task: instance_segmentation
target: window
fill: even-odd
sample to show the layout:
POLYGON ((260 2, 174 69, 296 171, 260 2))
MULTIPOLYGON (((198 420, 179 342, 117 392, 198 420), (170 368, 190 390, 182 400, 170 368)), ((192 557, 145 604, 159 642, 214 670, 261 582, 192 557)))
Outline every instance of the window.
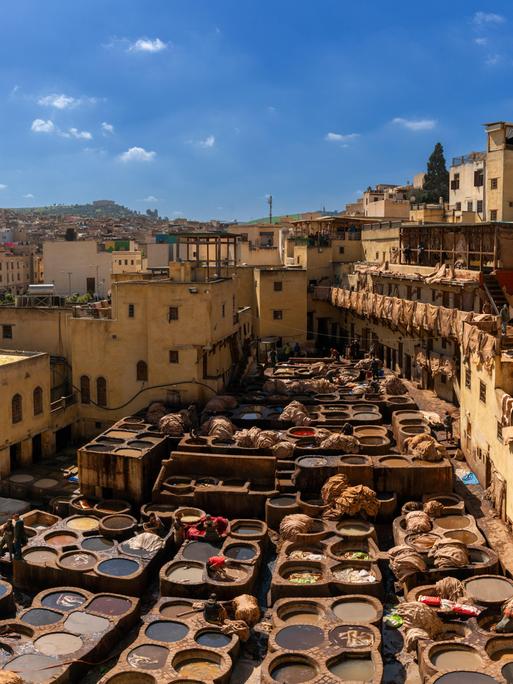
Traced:
POLYGON ((473 202, 471 201, 467 201, 467 211, 472 212, 473 210, 473 202))
POLYGON ((497 189, 498 187, 498 178, 491 178, 490 181, 490 189, 497 189))
POLYGON ((279 291, 283 291, 283 282, 281 281, 274 281, 273 287, 274 291, 278 292, 279 291))
POLYGON ((479 398, 482 403, 486 403, 486 385, 481 381, 480 380, 479 389, 479 398))
POLYGON ((458 190, 460 187, 460 175, 459 173, 455 173, 451 182, 450 187, 451 185, 451 190, 458 190))
POLYGON ((431 292, 431 298, 432 302, 435 302, 437 298, 437 291, 433 289, 431 292))
POLYGON ((502 431, 503 427, 501 422, 499 421, 497 421, 497 438, 501 443, 503 440, 503 436, 502 431))
POLYGON ((482 213, 483 211, 483 200, 477 200, 476 207, 476 209, 477 213, 482 213))
POLYGON ((281 310, 273 310, 273 319, 276 320, 282 320, 283 318, 283 311, 281 310))
POLYGON ((445 337, 442 337, 441 343, 442 349, 446 349, 447 347, 447 341, 445 337))
POLYGON ((128 304, 128 317, 133 318, 135 317, 135 305, 133 304, 128 304))
POLYGON ((225 303, 223 303, 221 307, 221 312, 222 318, 225 318, 225 303))
POLYGON ((137 381, 147 381, 148 379, 148 369, 147 364, 146 362, 141 360, 137 362, 136 369, 136 377, 137 381))
POLYGON ((97 400, 97 404, 102 407, 107 406, 107 383, 105 377, 98 377, 96 382, 97 400))
POLYGON ((345 250, 344 246, 339 246, 339 253, 340 255, 344 254, 345 250))
POLYGON ((22 398, 20 394, 15 394, 12 399, 12 407, 11 405, 12 413, 12 423, 15 424, 21 422, 23 418, 22 407, 22 398))
POLYGON ((419 302, 421 298, 421 289, 422 288, 418 287, 416 289, 416 298, 419 302))
POLYGON ((498 214, 497 210, 491 210, 490 213, 490 220, 492 221, 496 221, 497 219, 497 214, 498 214))
POLYGON ((38 386, 34 389, 33 394, 33 409, 34 417, 43 413, 43 392, 42 388, 38 386))
POLYGON ((448 291, 444 291, 442 294, 442 303, 443 307, 448 308, 450 307, 450 294, 448 291))
POLYGON ((86 404, 90 404, 90 381, 88 376, 84 375, 80 377, 80 385, 81 403, 86 404))
POLYGON ((406 288, 406 297, 408 300, 412 299, 412 286, 408 285, 406 288))
POLYGON ((179 362, 179 352, 176 350, 170 350, 169 353, 169 362, 174 364, 178 364, 179 362))
POLYGON ((479 169, 474 172, 474 186, 477 187, 482 187, 484 184, 484 171, 483 169, 479 169))
POLYGON ((170 306, 169 308, 168 315, 168 321, 175 321, 179 319, 179 314, 178 307, 174 306, 170 306))
POLYGON ((465 386, 467 389, 471 389, 471 372, 470 368, 466 368, 465 371, 465 386))
POLYGON ((513 201, 509 201, 508 204, 508 205, 510 208, 513 207, 513 201))
POLYGON ((8 325, 2 325, 2 335, 3 339, 12 339, 13 336, 12 325, 6 324, 8 325))
POLYGON ((375 259, 377 262, 379 259, 379 252, 376 252, 375 259))
POLYGON ((461 211, 461 202, 456 202, 455 207, 456 211, 461 211))

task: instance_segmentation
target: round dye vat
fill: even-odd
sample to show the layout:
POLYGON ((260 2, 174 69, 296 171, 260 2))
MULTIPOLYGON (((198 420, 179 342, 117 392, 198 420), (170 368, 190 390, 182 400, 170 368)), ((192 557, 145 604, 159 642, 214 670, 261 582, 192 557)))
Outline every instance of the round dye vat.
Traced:
POLYGON ((450 515, 436 519, 436 526, 449 530, 460 528, 465 528, 469 527, 470 523, 470 519, 466 516, 462 515, 450 515))
POLYGON ((410 464, 409 460, 405 458, 401 457, 388 457, 379 460, 381 464, 387 466, 406 466, 410 464))
POLYGON ((129 665, 137 669, 163 669, 170 651, 166 648, 161 646, 147 644, 138 647, 131 651, 126 659, 129 665))
POLYGON ((293 496, 277 496, 279 497, 274 497, 268 500, 269 504, 279 507, 283 507, 294 506, 296 505, 296 498, 293 496))
POLYGON ((319 467, 327 465, 327 460, 323 457, 307 456, 309 457, 302 458, 298 461, 298 465, 302 467, 319 467))
POLYGON ((153 447, 153 443, 149 441, 141 440, 133 440, 128 442, 128 446, 133 447, 139 449, 147 449, 153 447))
POLYGON ((108 551, 114 546, 114 542, 111 540, 101 536, 93 536, 83 540, 81 546, 82 548, 89 551, 108 551))
MULTIPOLYGON (((435 684, 497 684, 497 680, 491 676, 477 672, 463 671, 458 670, 450 673, 444 674, 435 680, 435 684)), ((505 668, 502 669, 503 676, 505 668)))
POLYGON ((493 652, 490 656, 493 661, 498 662, 507 660, 508 661, 513 661, 513 646, 504 645, 503 647, 493 652))
POLYGON ((214 556, 219 555, 221 547, 220 545, 216 545, 208 542, 198 541, 194 541, 187 544, 184 548, 182 554, 184 559, 205 562, 211 557, 214 556))
POLYGON ((83 645, 83 643, 80 637, 62 632, 56 632, 43 635, 34 642, 34 646, 37 651, 49 656, 59 656, 73 653, 81 649, 83 645))
POLYGON ((57 659, 41 654, 26 654, 17 657, 5 664, 2 669, 16 672, 26 684, 33 683, 46 682, 56 675, 62 667, 57 659))
POLYGON ((204 567, 200 565, 195 565, 184 563, 178 563, 171 565, 167 573, 167 577, 170 581, 188 584, 199 584, 203 582, 204 567))
POLYGON ((336 617, 345 622, 368 622, 376 620, 378 616, 378 612, 373 604, 362 599, 353 599, 346 601, 341 601, 332 605, 332 610, 336 617))
POLYGON ((370 533, 372 526, 366 522, 352 521, 346 521, 338 524, 337 529, 342 535, 347 536, 360 536, 365 535, 370 533))
POLYGON ((279 647, 289 650, 307 650, 319 646, 324 640, 324 635, 323 630, 316 626, 309 624, 296 624, 282 628, 276 635, 275 640, 279 647))
POLYGON ((105 632, 109 628, 110 624, 107 619, 90 614, 86 612, 77 611, 70 614, 66 619, 64 623, 65 629, 74 634, 89 634, 105 632))
POLYGON ((242 561, 247 561, 251 560, 256 556, 256 552, 254 548, 250 546, 242 545, 232 545, 225 548, 224 553, 225 556, 231 559, 242 561))
POLYGON ((141 548, 131 548, 127 542, 120 545, 122 552, 128 555, 136 556, 142 558, 147 558, 151 557, 151 553, 147 549, 141 548))
POLYGON ((262 418, 262 414, 258 412, 248 412, 241 415, 240 414, 240 419, 249 420, 257 420, 262 418))
POLYGON ((285 622, 292 625, 319 624, 321 621, 321 614, 318 606, 312 603, 296 603, 283 606, 278 609, 278 617, 285 622))
POLYGON ((129 600, 115 596, 102 595, 94 598, 87 607, 87 610, 93 612, 111 616, 118 616, 124 614, 130 609, 132 604, 129 600))
POLYGON ((56 533, 50 534, 45 537, 45 541, 48 545, 60 547, 63 546, 76 544, 78 539, 76 535, 69 533, 61 532, 63 533, 56 533))
POLYGON ((478 540, 478 538, 476 534, 470 531, 461 529, 459 530, 455 530, 445 531, 444 534, 445 538, 455 539, 464 543, 467 545, 475 544, 478 540))
POLYGON ((378 416, 377 412, 357 412, 359 413, 354 413, 353 418, 357 420, 365 420, 363 421, 372 420, 376 420, 378 416))
POLYGON ((35 626, 43 626, 57 623, 63 618, 63 614, 51 610, 40 608, 34 608, 27 611, 20 619, 23 622, 35 626))
POLYGON ((221 665, 217 662, 204 658, 199 657, 197 658, 185 658, 179 663, 173 666, 181 676, 195 678, 204 681, 217 678, 219 675, 221 669, 221 665))
POLYGON ((9 481, 21 484, 25 484, 34 481, 34 477, 30 475, 26 474, 15 474, 8 477, 9 481))
POLYGON ((258 525, 244 524, 236 524, 232 529, 232 533, 234 533, 243 536, 256 536, 261 535, 263 531, 263 527, 258 525))
POLYGON ((288 660, 281 663, 271 671, 271 676, 274 681, 285 684, 298 684, 312 680, 317 674, 316 668, 314 666, 303 660, 299 661, 288 660))
POLYGON ((312 437, 316 435, 316 430, 312 428, 306 427, 299 427, 295 428, 291 428, 289 431, 290 434, 296 437, 312 437))
MULTIPOLYGON (((501 673, 504 678, 508 684, 513 684, 513 662, 511 662, 507 664, 502 668, 501 673)), ((477 683, 475 684, 481 684, 479 683, 475 682, 477 683)), ((485 684, 484 681, 483 684, 485 684)))
POLYGON ((368 657, 343 658, 328 664, 328 670, 342 681, 371 682, 374 677, 374 665, 372 659, 368 657))
POLYGON ((133 432, 129 431, 117 430, 111 430, 106 433, 106 438, 114 438, 123 440, 127 440, 132 439, 136 436, 133 432))
POLYGON ((223 648, 227 646, 231 641, 231 637, 219 631, 213 630, 207 630, 202 632, 201 632, 195 637, 195 641, 199 644, 206 647, 215 648, 223 648))
POLYGON ((119 448, 115 450, 115 453, 119 455, 126 456, 136 457, 141 456, 142 452, 142 450, 133 448, 123 447, 124 448, 119 448))
POLYGON ((466 581, 465 586, 467 591, 476 602, 491 603, 501 603, 507 600, 513 596, 513 584, 505 578, 497 576, 477 576, 466 581))
POLYGON ((192 610, 192 602, 182 601, 177 600, 169 603, 160 608, 160 614, 166 617, 173 618, 177 617, 181 617, 181 614, 192 610))
POLYGON ((133 527, 137 522, 133 517, 129 515, 124 515, 122 514, 116 515, 115 514, 104 517, 101 521, 101 525, 105 528, 111 530, 124 530, 122 529, 133 527))
POLYGON ((471 648, 457 647, 440 647, 431 651, 430 660, 435 667, 440 670, 449 670, 454 671, 460 668, 467 668, 479 670, 483 666, 483 662, 477 651, 471 648))
POLYGON ((369 648, 373 646, 374 642, 374 636, 372 632, 368 627, 353 625, 339 625, 329 633, 329 638, 330 642, 337 646, 344 648, 369 648))
POLYGON ((54 565, 57 559, 57 553, 49 549, 40 548, 36 548, 33 550, 27 550, 23 555, 24 560, 31 563, 44 565, 45 564, 50 565, 54 565))
POLYGON ((189 631, 189 629, 184 623, 173 621, 157 621, 152 623, 146 628, 145 635, 150 639, 167 643, 171 643, 179 641, 185 638, 189 631))
POLYGON ((139 569, 140 565, 134 560, 120 557, 106 560, 101 562, 97 567, 100 572, 110 576, 123 577, 133 574, 139 569))
POLYGON ((70 518, 67 522, 67 526, 71 529, 76 530, 82 532, 87 532, 97 530, 99 527, 99 522, 96 518, 92 517, 84 516, 77 516, 79 517, 70 518))
POLYGON ((58 481, 52 478, 43 478, 39 479, 34 482, 34 487, 42 488, 43 489, 49 489, 58 485, 58 481))
POLYGON ((61 557, 58 562, 59 566, 65 569, 83 572, 91 571, 95 566, 98 560, 97 557, 90 553, 86 552, 73 552, 62 556, 61 557))
POLYGON ((41 602, 43 606, 50 608, 56 608, 65 611, 69 611, 78 608, 85 602, 86 598, 77 592, 69 592, 62 591, 58 592, 54 592, 46 595, 41 602))

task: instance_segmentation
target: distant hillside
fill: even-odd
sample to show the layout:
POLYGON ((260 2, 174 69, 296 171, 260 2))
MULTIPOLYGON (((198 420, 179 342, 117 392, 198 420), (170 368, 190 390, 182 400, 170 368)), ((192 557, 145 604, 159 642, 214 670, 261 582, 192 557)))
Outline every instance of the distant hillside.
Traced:
POLYGON ((34 213, 46 216, 67 216, 72 215, 87 218, 99 218, 106 217, 118 219, 134 217, 142 214, 109 200, 101 200, 92 203, 71 205, 57 204, 49 206, 24 208, 15 208, 10 210, 22 214, 27 214, 34 213))

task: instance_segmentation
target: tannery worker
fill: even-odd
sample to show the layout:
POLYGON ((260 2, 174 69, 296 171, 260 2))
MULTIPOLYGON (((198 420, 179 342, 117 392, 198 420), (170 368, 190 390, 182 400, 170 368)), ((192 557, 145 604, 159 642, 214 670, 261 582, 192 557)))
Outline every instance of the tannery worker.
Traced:
POLYGON ((10 561, 12 562, 13 551, 14 529, 13 525, 12 520, 9 519, 2 527, 0 533, 0 556, 3 555, 6 546, 9 553, 10 561))
POLYGON ((203 610, 203 616, 205 620, 210 623, 220 623, 223 621, 223 617, 225 613, 224 609, 221 604, 217 601, 217 597, 215 593, 212 593, 207 601, 205 602, 203 610))
POLYGON ((25 529, 24 521, 20 518, 18 514, 13 514, 14 528, 14 544, 13 542, 14 557, 17 561, 22 559, 21 552, 22 548, 28 541, 25 529))
POLYGON ((445 428, 446 435, 446 439, 452 441, 453 439, 453 419, 449 412, 446 412, 445 414, 443 423, 445 428))

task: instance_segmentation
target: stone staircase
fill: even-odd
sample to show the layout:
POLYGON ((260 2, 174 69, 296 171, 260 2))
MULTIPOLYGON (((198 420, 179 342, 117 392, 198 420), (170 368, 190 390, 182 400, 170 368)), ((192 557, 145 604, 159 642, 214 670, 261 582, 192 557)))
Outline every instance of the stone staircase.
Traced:
POLYGON ((500 310, 504 303, 508 302, 501 287, 496 277, 492 274, 484 274, 484 287, 490 299, 490 303, 492 307, 492 314, 498 315, 500 310))

